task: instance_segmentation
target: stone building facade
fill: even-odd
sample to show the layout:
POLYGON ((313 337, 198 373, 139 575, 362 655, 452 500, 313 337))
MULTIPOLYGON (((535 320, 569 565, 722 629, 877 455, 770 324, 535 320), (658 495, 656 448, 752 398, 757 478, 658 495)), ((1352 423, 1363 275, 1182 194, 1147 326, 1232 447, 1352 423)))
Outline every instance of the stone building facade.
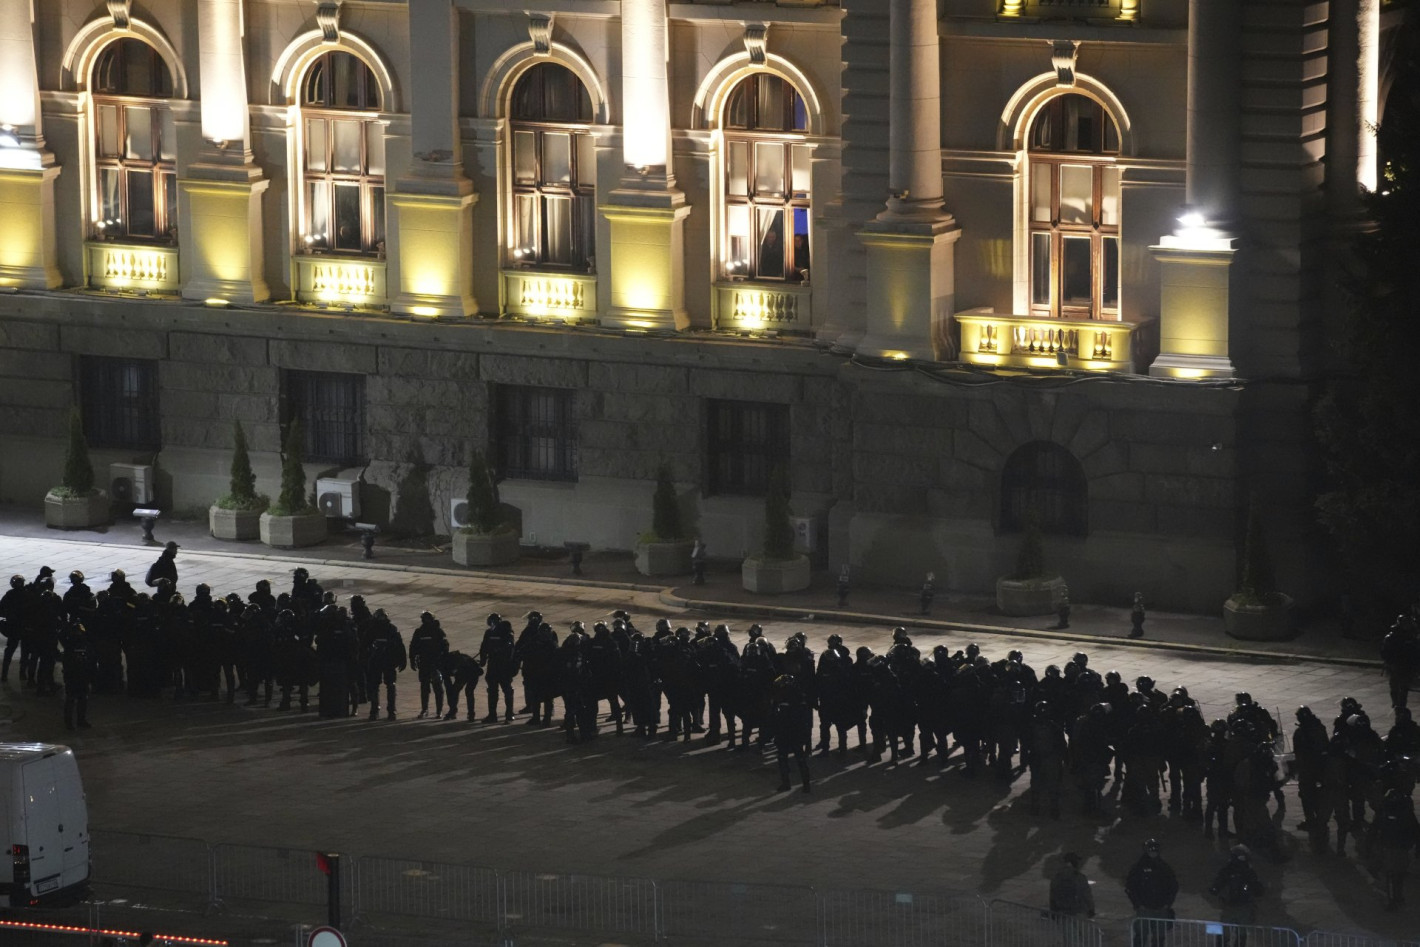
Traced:
POLYGON ((1324 546, 1310 510, 1316 482, 1308 411, 1342 307, 1332 277, 1378 163, 1367 127, 1381 112, 1388 13, 1377 0, 979 0, 785 1, 547 0, 535 9, 498 0, 0 0, 0 500, 35 503, 59 476, 68 406, 80 405, 97 463, 154 464, 159 506, 195 513, 224 491, 235 418, 250 437, 262 490, 275 493, 283 429, 295 417, 306 423, 309 473, 355 480, 364 519, 409 532, 448 533, 472 447, 490 451, 528 543, 628 549, 648 526, 656 469, 669 464, 692 522, 716 557, 756 551, 768 472, 786 466, 805 545, 824 569, 849 565, 859 579, 983 591, 1012 565, 1025 519, 1036 516, 1077 600, 1124 601, 1136 590, 1156 605, 1213 611, 1233 589, 1243 507, 1260 496, 1282 585, 1312 601, 1326 597, 1324 546))

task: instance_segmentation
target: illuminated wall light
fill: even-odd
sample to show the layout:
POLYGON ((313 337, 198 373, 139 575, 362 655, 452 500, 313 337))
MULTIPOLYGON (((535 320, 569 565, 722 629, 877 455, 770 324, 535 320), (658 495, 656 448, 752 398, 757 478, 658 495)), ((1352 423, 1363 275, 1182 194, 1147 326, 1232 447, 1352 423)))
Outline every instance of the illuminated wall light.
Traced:
POLYGON ((410 308, 411 314, 422 317, 437 317, 438 311, 435 307, 424 305, 416 306, 410 308))
POLYGON ((204 305, 214 308, 225 308, 230 306, 230 301, 224 298, 218 297, 210 297, 204 300, 204 305))

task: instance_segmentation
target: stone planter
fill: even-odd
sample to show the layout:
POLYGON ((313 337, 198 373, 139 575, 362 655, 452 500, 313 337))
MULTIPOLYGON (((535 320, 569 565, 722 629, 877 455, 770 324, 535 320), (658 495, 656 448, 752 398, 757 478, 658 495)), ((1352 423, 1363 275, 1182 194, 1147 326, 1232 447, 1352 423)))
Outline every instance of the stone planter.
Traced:
POLYGON ((790 560, 767 560, 756 558, 747 558, 742 565, 742 585, 745 590, 759 593, 774 594, 802 590, 810 585, 811 566, 808 557, 802 555, 790 560))
POLYGON ((108 525, 111 520, 109 497, 99 489, 91 495, 79 497, 60 497, 52 493, 46 495, 44 503, 46 525, 51 528, 68 529, 82 529, 108 525))
POLYGON ((466 566, 496 566, 511 563, 518 559, 520 554, 520 537, 516 532, 506 531, 490 534, 456 531, 452 537, 452 552, 455 563, 466 566))
POLYGON ((1243 640, 1268 641, 1291 639, 1297 632, 1294 613, 1294 600, 1290 597, 1279 593, 1277 603, 1265 605, 1250 605, 1238 603, 1235 595, 1224 603, 1223 612, 1226 633, 1231 637, 1243 640))
POLYGON ((262 542, 276 548, 295 548, 316 545, 326 539, 327 531, 326 517, 320 512, 295 515, 274 515, 268 512, 259 514, 259 537, 262 542))
POLYGON ((638 572, 643 575, 652 577, 685 575, 691 573, 691 555, 694 548, 694 540, 678 540, 637 543, 635 550, 635 565, 638 572))
POLYGON ((230 541, 243 541, 261 538, 260 519, 264 512, 260 510, 235 510, 220 508, 214 505, 209 508, 209 531, 214 538, 230 541))
POLYGON ((1045 578, 1023 579, 997 578, 996 587, 996 602, 998 611, 1005 615, 1020 617, 1056 614, 1060 605, 1068 593, 1066 582, 1059 575, 1045 578))

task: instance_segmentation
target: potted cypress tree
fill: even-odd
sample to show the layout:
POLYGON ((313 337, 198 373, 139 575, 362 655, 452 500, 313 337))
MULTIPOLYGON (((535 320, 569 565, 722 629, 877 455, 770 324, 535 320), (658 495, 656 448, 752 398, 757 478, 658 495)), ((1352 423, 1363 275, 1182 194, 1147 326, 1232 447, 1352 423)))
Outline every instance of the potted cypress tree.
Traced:
POLYGON ((303 435, 299 420, 291 421, 283 454, 281 489, 277 503, 259 515, 259 533, 262 543, 279 548, 294 548, 319 544, 326 538, 326 518, 311 501, 306 492, 306 480, 303 462, 303 435))
POLYGON ((493 474, 482 451, 474 448, 471 453, 467 495, 468 525, 453 531, 452 542, 453 557, 456 563, 466 566, 490 566, 503 565, 517 560, 520 553, 520 538, 516 529, 506 523, 501 515, 501 506, 493 474))
POLYGON ((1284 640, 1296 634, 1293 598, 1277 591, 1263 532, 1259 504, 1255 495, 1250 498, 1239 589, 1224 602, 1223 612, 1226 632, 1231 637, 1246 640, 1284 640))
POLYGON ((1017 558, 1015 570, 1011 575, 998 578, 996 584, 997 609, 1003 614, 1013 616, 1057 615, 1060 606, 1066 599, 1067 587, 1063 578, 1047 569, 1038 517, 1031 515, 1027 520, 1025 532, 1017 558))
POLYGON ((640 574, 648 576, 671 576, 688 574, 691 570, 691 555, 694 545, 694 540, 686 536, 674 483, 668 465, 662 464, 658 471, 657 482, 653 498, 653 522, 651 531, 640 536, 635 548, 635 565, 640 574))
POLYGON ((763 552, 759 555, 745 559, 742 565, 742 585, 747 591, 766 593, 779 593, 802 590, 810 584, 811 569, 809 557, 795 552, 793 527, 790 518, 789 488, 786 475, 781 468, 776 468, 770 475, 765 504, 765 526, 763 552))
POLYGON ((48 492, 45 498, 45 520, 47 526, 62 529, 81 529, 107 524, 110 520, 109 498, 105 492, 95 487, 93 470, 88 451, 79 410, 76 406, 70 410, 69 436, 62 482, 48 492))
POLYGON ((209 525, 211 536, 225 540, 252 540, 260 537, 260 516, 270 505, 269 497, 255 493, 256 477, 251 466, 245 433, 240 421, 233 421, 234 448, 230 471, 229 492, 217 500, 209 509, 209 525))

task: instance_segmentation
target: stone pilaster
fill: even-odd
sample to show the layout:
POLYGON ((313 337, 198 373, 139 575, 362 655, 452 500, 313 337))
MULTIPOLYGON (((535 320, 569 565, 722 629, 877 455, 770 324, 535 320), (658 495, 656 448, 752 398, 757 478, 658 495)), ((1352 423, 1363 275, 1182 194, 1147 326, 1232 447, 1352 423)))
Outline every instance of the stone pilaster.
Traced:
POLYGON ((254 162, 250 146, 250 127, 244 49, 244 12, 242 0, 199 0, 197 5, 201 108, 202 148, 197 159, 179 172, 179 187, 184 199, 180 207, 179 247, 184 299, 220 298, 240 302, 260 302, 270 297, 263 270, 264 252, 263 198, 269 183, 254 162))
POLYGON ((477 314, 478 305, 473 292, 473 206, 477 199, 472 182, 464 175, 458 124, 458 14, 450 0, 422 0, 409 4, 411 48, 419 51, 421 69, 415 70, 411 120, 413 160, 408 174, 399 179, 388 200, 395 213, 389 236, 389 255, 396 272, 396 292, 391 301, 391 311, 421 318, 462 318, 477 314))
POLYGON ((609 223, 610 265, 603 272, 608 274, 610 308, 601 323, 620 328, 683 329, 690 325, 684 302, 684 221, 690 210, 683 193, 676 188, 671 156, 667 58, 668 28, 666 0, 621 0, 623 173, 620 185, 608 194, 599 209, 609 223))
POLYGON ((1160 265, 1160 353, 1150 367, 1150 375, 1189 378, 1231 377, 1234 372, 1229 350, 1229 324, 1238 291, 1235 270, 1241 160, 1241 34, 1240 5, 1233 0, 1189 0, 1187 101, 1186 200, 1177 229, 1151 248, 1160 265))
POLYGON ((52 154, 45 149, 42 131, 31 0, 0 0, 0 220, 5 221, 0 233, 0 286, 46 289, 58 287, 63 282, 58 269, 54 203, 54 182, 60 171, 52 154))
POLYGON ((934 0, 892 0, 890 11, 890 138, 889 195, 885 209, 858 234, 867 251, 866 333, 856 346, 857 354, 891 358, 935 360, 955 358, 950 322, 954 306, 954 244, 960 232, 954 219, 944 210, 941 150, 940 49, 934 0))

